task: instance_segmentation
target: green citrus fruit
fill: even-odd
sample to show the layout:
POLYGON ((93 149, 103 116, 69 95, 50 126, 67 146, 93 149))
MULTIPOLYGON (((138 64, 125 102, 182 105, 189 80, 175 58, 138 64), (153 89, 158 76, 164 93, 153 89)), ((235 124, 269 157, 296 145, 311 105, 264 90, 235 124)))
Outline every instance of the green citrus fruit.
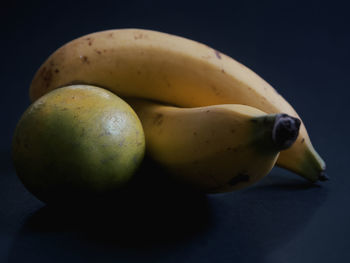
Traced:
POLYGON ((50 202, 100 196, 116 191, 127 184, 142 161, 145 149, 145 140, 141 123, 134 111, 126 102, 114 94, 104 89, 86 85, 73 85, 54 90, 35 101, 23 114, 17 125, 13 139, 12 154, 16 172, 26 188, 38 198, 45 202, 50 202))

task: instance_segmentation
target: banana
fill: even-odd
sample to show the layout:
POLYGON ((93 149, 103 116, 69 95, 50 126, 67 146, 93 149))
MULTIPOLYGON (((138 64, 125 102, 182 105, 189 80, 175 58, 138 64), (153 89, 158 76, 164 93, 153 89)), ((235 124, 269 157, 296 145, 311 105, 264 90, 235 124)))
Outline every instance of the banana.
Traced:
MULTIPOLYGON (((272 86, 251 70, 230 57, 210 47, 195 41, 181 37, 156 31, 139 29, 118 29, 98 32, 83 36, 65 44, 57 50, 43 63, 34 76, 30 88, 30 97, 33 101, 53 89, 70 84, 90 84, 106 88, 122 97, 135 97, 155 100, 181 107, 196 107, 223 104, 243 104, 257 108, 267 113, 285 113, 295 117, 300 118, 292 107, 272 86)), ((280 154, 277 164, 302 176, 310 181, 325 180, 325 163, 315 150, 312 145, 305 127, 302 122, 299 135, 293 146, 280 154)))
POLYGON ((228 104, 223 104, 203 107, 185 108, 164 105, 154 102, 141 99, 127 99, 126 101, 131 105, 141 120, 145 132, 147 153, 151 158, 164 167, 175 180, 203 191, 211 193, 226 192, 243 188, 252 185, 268 174, 274 165, 281 150, 289 148, 294 142, 298 135, 300 120, 285 114, 267 114, 255 108, 246 105, 228 104))

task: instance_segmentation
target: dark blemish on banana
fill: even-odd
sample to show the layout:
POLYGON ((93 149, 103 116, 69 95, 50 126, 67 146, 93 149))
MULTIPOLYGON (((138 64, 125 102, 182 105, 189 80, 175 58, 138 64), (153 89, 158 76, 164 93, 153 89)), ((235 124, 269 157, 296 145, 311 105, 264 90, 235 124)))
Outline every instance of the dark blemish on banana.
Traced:
POLYGON ((139 70, 137 70, 137 75, 141 75, 141 71, 139 70))
POLYGON ((221 69, 221 71, 223 74, 227 74, 226 73, 224 69, 221 69))
POLYGON ((47 69, 48 68, 44 67, 41 69, 40 75, 43 75, 47 69))
POLYGON ((88 37, 84 39, 88 41, 88 45, 91 46, 93 41, 94 40, 89 37, 88 37))
POLYGON ((143 38, 143 34, 141 33, 134 35, 134 39, 136 40, 141 39, 143 38))
POLYGON ((55 72, 56 74, 59 73, 59 69, 55 69, 55 72))
POLYGON ((108 37, 112 38, 113 37, 113 33, 109 33, 108 36, 108 37))
POLYGON ((305 142, 305 138, 302 138, 301 143, 304 143, 305 142))
POLYGON ((103 49, 103 52, 106 53, 108 51, 105 49, 103 49))
POLYGON ((215 94, 218 95, 220 94, 220 92, 215 85, 211 85, 211 87, 215 94))
POLYGON ((231 129, 230 131, 231 133, 235 133, 235 129, 231 129))
POLYGON ((206 110, 206 113, 209 113, 210 111, 211 110, 206 110))
POLYGON ((153 123, 156 125, 161 125, 163 121, 163 114, 157 114, 154 119, 153 123))
POLYGON ((215 54, 218 59, 221 59, 221 56, 219 51, 215 50, 215 54))
POLYGON ((140 32, 141 33, 137 33, 134 35, 134 39, 136 40, 141 39, 147 39, 148 37, 148 35, 140 32))
POLYGON ((90 64, 90 61, 89 61, 87 56, 80 56, 80 58, 84 64, 90 64))
POLYGON ((51 69, 49 70, 45 67, 43 67, 40 73, 40 75, 42 78, 44 82, 46 88, 48 88, 50 86, 52 79, 52 73, 51 69))
POLYGON ((193 132, 193 135, 196 136, 197 136, 197 132, 193 132))
POLYGON ((209 140, 205 140, 205 143, 208 144, 209 144, 210 141, 209 140))
POLYGON ((250 179, 249 175, 244 173, 240 173, 229 181, 228 184, 232 186, 242 182, 248 182, 250 179))
POLYGON ((98 54, 101 55, 102 52, 99 50, 95 49, 94 51, 98 54))

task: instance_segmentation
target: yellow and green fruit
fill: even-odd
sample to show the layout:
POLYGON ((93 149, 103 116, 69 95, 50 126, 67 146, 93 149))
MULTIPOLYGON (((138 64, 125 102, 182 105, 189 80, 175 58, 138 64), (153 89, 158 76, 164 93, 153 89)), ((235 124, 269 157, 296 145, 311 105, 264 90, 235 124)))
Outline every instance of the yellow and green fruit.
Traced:
POLYGON ((73 200, 83 199, 87 197, 103 196, 119 189, 128 183, 139 166, 143 158, 145 149, 145 140, 142 125, 137 115, 127 103, 116 95, 104 89, 92 86, 82 85, 75 85, 56 89, 37 100, 25 111, 17 125, 13 140, 13 149, 12 153, 16 171, 20 179, 28 190, 41 200, 45 202, 53 202, 66 199, 73 200))

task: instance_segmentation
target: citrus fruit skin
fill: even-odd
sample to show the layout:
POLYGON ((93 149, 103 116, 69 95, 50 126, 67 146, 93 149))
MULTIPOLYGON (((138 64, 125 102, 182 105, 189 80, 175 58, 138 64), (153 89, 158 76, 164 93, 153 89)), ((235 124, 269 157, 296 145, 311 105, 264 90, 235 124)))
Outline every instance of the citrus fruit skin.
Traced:
POLYGON ((27 189, 39 199, 45 202, 58 202, 62 200, 83 199, 89 197, 102 196, 116 191, 128 183, 139 166, 143 158, 145 150, 145 140, 141 122, 131 107, 123 100, 116 95, 104 89, 86 85, 73 85, 54 90, 35 101, 24 113, 18 123, 14 134, 12 148, 12 156, 17 175, 27 189))

